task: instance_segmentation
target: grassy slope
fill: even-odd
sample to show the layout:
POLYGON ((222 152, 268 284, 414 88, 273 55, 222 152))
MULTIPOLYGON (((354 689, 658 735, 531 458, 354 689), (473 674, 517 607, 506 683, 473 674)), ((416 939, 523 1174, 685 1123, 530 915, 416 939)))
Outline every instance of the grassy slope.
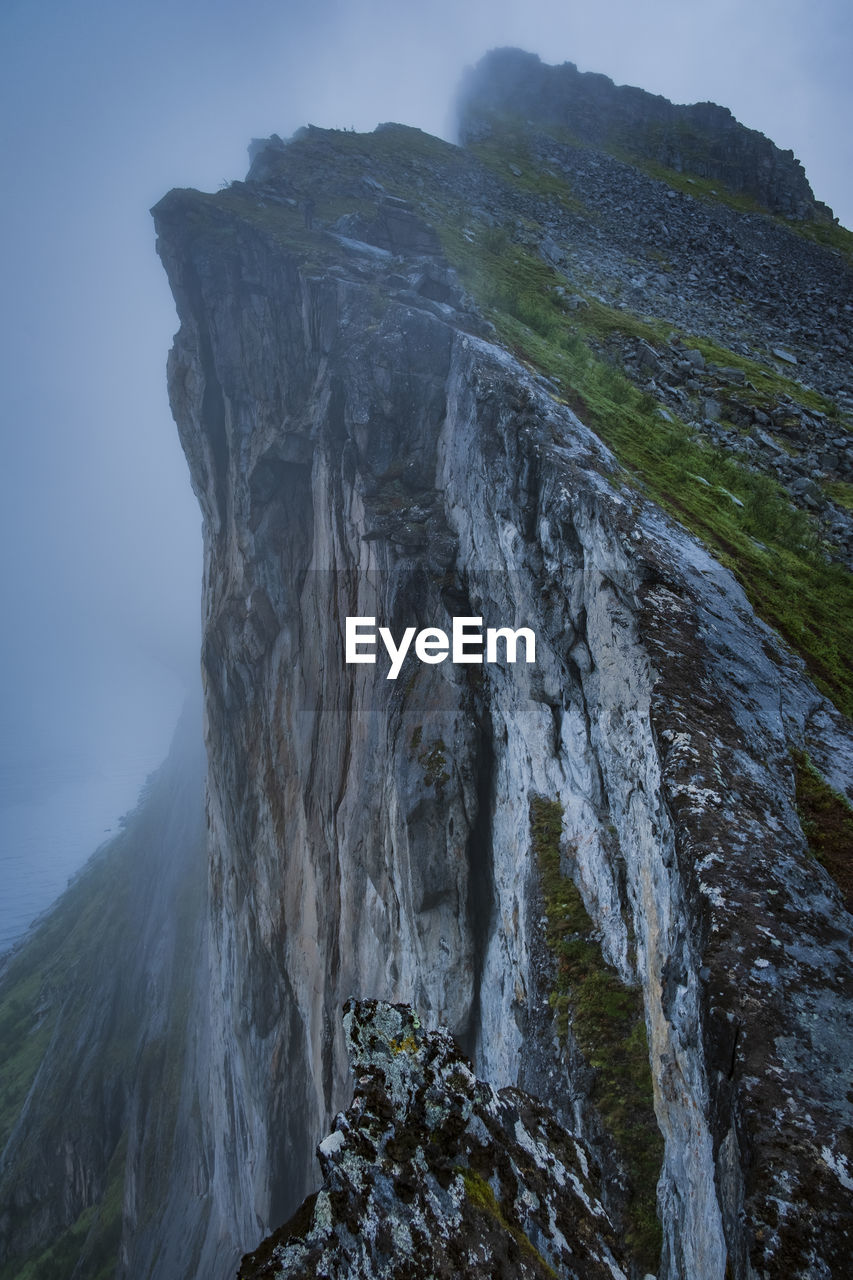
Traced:
MULTIPOLYGON (((302 171, 299 144, 287 150, 287 172, 299 189, 316 197, 316 220, 328 222, 343 212, 375 210, 375 198, 359 184, 366 171, 382 181, 388 193, 417 201, 436 226, 448 258, 509 349, 555 382, 561 395, 613 450, 632 480, 701 539, 737 576, 755 609, 803 657, 815 682, 847 715, 853 715, 853 578, 844 568, 827 562, 811 518, 792 508, 785 491, 770 477, 753 473, 730 454, 700 440, 670 412, 667 422, 654 400, 596 352, 602 339, 615 333, 643 338, 658 347, 676 333, 668 322, 611 308, 592 298, 587 308, 567 313, 554 288, 564 282, 531 246, 544 234, 535 219, 536 202, 576 213, 583 208, 581 196, 555 173, 540 173, 531 163, 522 131, 507 123, 505 131, 472 149, 482 176, 472 179, 471 155, 414 129, 390 128, 370 136, 342 133, 306 148, 302 171), (530 197, 523 227, 494 201, 494 192, 483 186, 483 174, 530 197), (318 163, 317 145, 334 165, 334 196, 326 163, 318 163), (506 226, 494 225, 505 213, 506 226)), ((787 394, 807 408, 833 413, 828 400, 776 371, 697 334, 679 334, 714 363, 743 369, 753 387, 738 388, 739 399, 761 405, 787 394)), ((320 232, 305 232, 298 208, 256 207, 253 194, 239 184, 211 200, 268 231, 321 267, 329 251, 320 232)), ((790 224, 803 234, 853 243, 845 230, 790 224)), ((686 176, 655 170, 653 174, 696 195, 686 176)), ((746 199, 713 188, 737 208, 746 199)))
MULTIPOLYGON (((518 239, 515 227, 505 231, 472 211, 471 202, 452 190, 471 162, 464 153, 414 130, 388 130, 366 140, 358 135, 336 135, 333 159, 337 183, 375 171, 390 192, 424 203, 440 232, 447 255, 506 343, 523 359, 555 380, 563 396, 613 449, 634 480, 703 539, 738 576, 756 608, 803 655, 817 681, 847 713, 853 711, 853 679, 846 660, 853 647, 850 576, 825 562, 808 518, 792 511, 779 486, 693 438, 684 423, 664 420, 653 400, 595 354, 595 342, 615 331, 661 343, 672 327, 592 302, 587 310, 566 314, 554 294, 557 275, 518 239), (437 170, 448 180, 434 184, 437 170)), ((553 1003, 559 1020, 571 1023, 597 1074, 597 1102, 639 1184, 632 1227, 635 1250, 651 1259, 655 1252, 654 1186, 660 1162, 655 1129, 648 1123, 647 1054, 633 996, 601 963, 580 916, 574 886, 560 873, 554 812, 532 812, 533 836, 543 880, 549 940, 559 965, 553 1003), (614 1044, 638 1058, 622 1079, 614 1044)), ((9 968, 0 987, 0 1031, 5 1059, 0 1097, 0 1141, 5 1141, 31 1086, 56 1025, 65 975, 79 970, 88 942, 108 915, 119 918, 106 868, 97 868, 69 894, 65 910, 51 918, 9 968)), ((21 1269, 0 1271, 0 1280, 39 1280, 63 1276, 86 1245, 94 1266, 115 1247, 120 1210, 120 1150, 117 1146, 100 1204, 87 1210, 65 1235, 21 1269)), ((321 234, 305 231, 298 208, 258 207, 253 196, 237 184, 210 201, 303 252, 322 271, 327 255, 321 234)), ((789 393, 807 404, 802 388, 698 335, 682 335, 714 362, 747 368, 757 399, 789 393)), ((315 197, 318 223, 359 208, 370 214, 376 203, 368 194, 326 194, 327 175, 305 171, 304 189, 315 197)), ((583 206, 558 177, 531 173, 529 164, 513 179, 520 189, 577 213, 583 206)), ((838 228, 796 227, 801 233, 850 255, 850 236, 838 228)), ((667 171, 653 174, 695 195, 726 199, 667 171)), ((490 162, 502 173, 524 153, 509 142, 490 162)), ((230 235, 227 218, 222 229, 224 248, 230 235)), ((110 1270, 86 1270, 98 1280, 110 1270)))
POLYGON ((794 756, 796 780, 797 803, 801 824, 812 854, 833 877, 842 890, 848 910, 853 912, 853 808, 846 799, 831 788, 812 764, 807 755, 801 752, 794 756))
MULTIPOLYGON (((56 1124, 74 1100, 66 1095, 66 1064, 62 1045, 79 1043, 77 1028, 86 1026, 86 1005, 97 985, 98 956, 114 947, 118 936, 128 926, 127 875, 128 837, 126 831, 90 864, 21 949, 11 959, 0 983, 0 1038, 3 1086, 0 1092, 0 1147, 5 1145, 41 1069, 50 1074, 38 1094, 32 1144, 47 1147, 56 1124)), ((121 1226, 121 1196, 124 1179, 122 1147, 117 1146, 108 1169, 104 1193, 58 1238, 45 1242, 45 1249, 24 1259, 17 1257, 0 1269, 0 1280, 57 1280, 70 1275, 85 1251, 91 1255, 93 1267, 84 1273, 93 1280, 108 1276, 114 1268, 121 1226)), ((120 1031, 104 1047, 115 1065, 126 1068, 125 1042, 120 1031)), ((17 1156, 15 1169, 26 1177, 26 1159, 17 1156)))
MULTIPOLYGON (((672 326, 614 310, 593 299, 589 307, 567 314, 554 291, 560 279, 538 256, 499 230, 485 228, 472 242, 459 226, 446 225, 442 230, 448 255, 510 349, 556 382, 565 399, 600 436, 651 496, 692 531, 736 574, 758 614, 777 629, 806 662, 814 681, 848 714, 853 714, 853 675, 848 658, 853 649, 853 578, 843 567, 827 562, 809 516, 792 509, 784 491, 771 477, 753 473, 729 454, 700 441, 669 410, 670 422, 662 416, 654 400, 593 351, 595 340, 615 331, 659 345, 674 332, 672 326)), ((785 393, 826 411, 828 403, 781 376, 701 336, 683 334, 684 340, 716 363, 744 368, 756 390, 745 395, 758 404, 785 393)))

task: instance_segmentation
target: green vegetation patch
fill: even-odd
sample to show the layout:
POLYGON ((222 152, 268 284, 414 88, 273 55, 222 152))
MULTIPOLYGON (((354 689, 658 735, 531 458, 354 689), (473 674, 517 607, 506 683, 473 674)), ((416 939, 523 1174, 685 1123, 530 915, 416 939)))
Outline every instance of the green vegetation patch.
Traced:
POLYGON ((853 232, 837 223, 799 222, 791 222, 785 221, 784 225, 798 234, 825 248, 835 250, 845 258, 853 266, 853 232))
POLYGON ((691 169, 690 172, 680 172, 643 156, 632 154, 620 147, 607 147, 614 157, 641 170, 651 177, 682 193, 710 203, 722 203, 740 213, 760 213, 770 216, 767 209, 755 198, 746 193, 733 190, 720 180, 701 177, 691 169))
POLYGON ((606 148, 614 157, 643 171, 650 177, 666 184, 670 188, 708 203, 723 204, 742 214, 760 214, 790 231, 823 247, 836 251, 853 265, 853 234, 838 223, 799 220, 772 213, 754 197, 746 193, 733 190, 720 180, 702 177, 695 172, 680 172, 618 146, 610 146, 606 148))
MULTIPOLYGON (((5 1145, 23 1113, 26 1139, 16 1147, 1 1190, 8 1195, 12 1176, 24 1197, 53 1195, 61 1181, 61 1170, 49 1156, 81 1138, 81 1156, 86 1162, 87 1193, 95 1201, 50 1234, 48 1226, 26 1256, 11 1257, 0 1269, 0 1280, 98 1280, 114 1276, 120 1243, 127 1140, 125 1101, 132 1086, 143 1101, 157 1098, 158 1123, 146 1131, 142 1170, 137 1179, 136 1197, 142 1221, 155 1207, 165 1173, 174 1163, 175 1118, 180 1093, 192 971, 198 871, 202 856, 176 880, 173 907, 177 914, 177 949, 163 998, 169 1015, 159 1037, 142 1037, 139 1021, 141 983, 137 979, 137 944, 142 926, 141 895, 148 882, 144 867, 171 811, 173 784, 169 771, 162 770, 147 783, 139 804, 122 831, 98 852, 17 951, 5 961, 0 979, 0 1147, 5 1145)), ((41 1211, 25 1199, 20 1209, 9 1208, 27 1224, 41 1211)), ((63 1210, 55 1198, 43 1215, 48 1223, 63 1210)))
POLYGON ((656 1212, 656 1186, 663 1160, 664 1144, 654 1113, 652 1080, 641 990, 626 985, 604 959, 599 945, 593 938, 594 927, 575 883, 561 870, 562 808, 558 803, 534 796, 530 805, 531 838, 539 872, 546 918, 546 943, 556 962, 554 985, 550 998, 562 1039, 570 1028, 584 1056, 596 1074, 590 1095, 631 1178, 626 1243, 645 1271, 656 1272, 663 1238, 656 1212))
POLYGON ((0 1003, 0 1045, 4 1046, 0 1090, 0 1151, 4 1148, 11 1132, 19 1116, 52 1035, 57 1013, 55 1009, 39 1013, 42 976, 38 970, 27 974, 17 983, 7 989, 0 1003))
POLYGON ((732 351, 701 335, 690 335, 683 338, 686 344, 701 351, 706 360, 719 366, 739 368, 744 371, 748 380, 747 385, 738 388, 738 397, 744 401, 758 406, 767 405, 781 397, 786 397, 808 409, 825 414, 833 418, 840 430, 847 430, 846 425, 838 419, 837 409, 834 403, 819 393, 772 368, 740 353, 732 351))
MULTIPOLYGON (((97 990, 104 971, 100 956, 118 952, 118 938, 131 927, 132 913, 126 859, 130 853, 130 838, 125 831, 115 838, 108 853, 95 856, 17 953, 13 953, 0 980, 0 1061, 3 1065, 0 1092, 0 1140, 4 1145, 20 1114, 50 1044, 58 1019, 62 1019, 61 1034, 71 1041, 88 1023, 92 990, 97 990)), ((117 1010, 101 1055, 88 1078, 94 1089, 95 1070, 105 1078, 130 1067, 136 1011, 129 1008, 117 1010)), ((52 1073, 38 1080, 38 1117, 55 1117, 57 1124, 69 1105, 69 1094, 74 1088, 75 1059, 56 1054, 52 1073)), ((25 1149, 16 1166, 23 1171, 27 1160, 37 1162, 38 1151, 25 1149)))
MULTIPOLYGON (((678 334, 687 348, 698 349, 709 364, 742 370, 748 382, 737 388, 738 398, 749 405, 765 406, 785 396, 807 409, 825 414, 835 419, 840 431, 847 428, 838 418, 836 406, 829 399, 778 370, 774 357, 768 356, 768 360, 773 361, 773 367, 725 347, 705 336, 685 333, 678 334)), ((642 339, 653 346, 669 342, 676 332, 672 325, 656 317, 640 317, 592 298, 577 320, 580 330, 606 337, 614 333, 642 339)))
POLYGON ((853 484, 840 480, 827 481, 822 487, 828 498, 849 511, 853 511, 853 484))
POLYGON ((848 911, 853 912, 853 809, 845 797, 833 790, 814 766, 805 752, 796 752, 793 756, 795 768, 797 805, 802 827, 812 854, 830 874, 842 890, 848 911))
MULTIPOLYGON (((548 376, 560 388, 560 396, 603 439, 653 499, 689 528, 737 577, 756 611, 803 657, 816 684, 848 715, 853 715, 853 673, 848 658, 853 649, 853 578, 842 565, 828 562, 815 525, 806 513, 793 507, 785 490, 773 478, 754 472, 729 453, 697 437, 669 409, 665 418, 653 396, 637 388, 617 367, 594 353, 595 340, 617 331, 658 344, 673 331, 670 325, 633 316, 590 299, 590 305, 567 315, 554 288, 561 278, 531 250, 514 240, 509 228, 488 228, 472 242, 458 224, 441 228, 445 251, 507 345, 519 358, 548 376)), ((703 338, 685 338, 714 363, 745 368, 759 403, 784 393, 827 412, 830 403, 772 370, 703 338)))
POLYGON ((498 1224, 500 1228, 513 1238, 522 1254, 537 1265, 545 1275, 557 1280, 557 1274, 534 1246, 526 1234, 506 1216, 489 1183, 477 1173, 469 1169, 456 1170, 462 1177, 469 1202, 477 1209, 498 1224))
MULTIPOLYGON (((542 167, 541 162, 531 153, 529 130, 518 120, 503 116, 500 131, 492 133, 482 141, 470 145, 467 149, 490 171, 516 189, 531 193, 541 200, 555 199, 565 211, 591 217, 591 213, 582 200, 580 192, 575 189, 565 175, 542 167)), ((561 141, 581 145, 570 135, 563 132, 561 141)), ((561 132, 549 129, 550 134, 561 132)))

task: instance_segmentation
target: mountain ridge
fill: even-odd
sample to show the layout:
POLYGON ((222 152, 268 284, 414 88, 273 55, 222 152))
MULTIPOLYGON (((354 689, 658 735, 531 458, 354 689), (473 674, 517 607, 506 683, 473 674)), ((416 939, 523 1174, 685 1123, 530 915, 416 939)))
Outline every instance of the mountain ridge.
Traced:
POLYGON ((181 323, 169 361, 169 395, 205 524, 203 673, 206 699, 208 891, 192 1040, 182 1075, 192 1139, 149 1226, 140 1232, 128 1211, 117 1276, 222 1279, 317 1186, 312 1153, 341 1154, 330 1187, 260 1252, 268 1275, 319 1242, 329 1248, 379 1230, 357 1184, 344 1185, 350 1143, 383 1136, 381 1257, 424 1272, 404 1249, 418 1153, 471 1202, 461 1208, 497 1258, 521 1253, 535 1274, 572 1274, 560 1237, 547 1233, 534 1181, 511 1181, 465 1136, 466 1172, 433 1163, 429 1115, 390 1113, 379 1073, 384 1055, 428 1055, 452 1033, 472 1060, 482 1098, 507 1088, 599 1169, 601 1208, 627 1253, 624 1274, 682 1280, 844 1275, 852 1113, 842 1074, 853 1036, 848 914, 840 890, 814 854, 844 822, 826 814, 853 792, 849 651, 853 387, 849 367, 853 282, 844 249, 820 243, 826 223, 794 223, 549 129, 547 121, 498 115, 463 149, 395 124, 365 135, 313 128, 253 145, 248 178, 212 195, 174 190, 152 212, 181 323), (343 662, 343 619, 373 615, 393 629, 444 625, 458 615, 536 628, 536 669, 404 664, 399 680, 343 662), (374 1083, 355 1107, 341 1008, 352 996, 384 1003, 360 1006, 364 1037, 389 1000, 405 1024, 367 1067, 374 1083))
MULTIPOLYGON (((598 791, 594 783, 557 782, 551 768, 570 769, 561 747, 546 746, 528 701, 488 679, 480 689, 440 685, 429 696, 441 699, 427 732, 421 677, 416 669, 406 679, 412 705, 364 686, 352 703, 341 702, 352 679, 337 667, 335 632, 327 617, 375 612, 402 626, 404 620, 434 621, 456 600, 464 613, 484 612, 502 599, 506 615, 541 619, 538 630, 556 648, 550 659, 556 665, 533 706, 551 706, 554 719, 567 733, 579 696, 591 724, 581 735, 606 780, 601 809, 579 832, 562 831, 560 869, 572 864, 571 848, 589 843, 596 849, 574 864, 573 879, 587 889, 583 903, 604 936, 604 958, 629 985, 639 979, 633 964, 653 966, 642 978, 648 1018, 652 1018, 653 1079, 659 1080, 671 1052, 676 1063, 684 1053, 692 1085, 675 1087, 672 1102, 663 1107, 657 1093, 658 1121, 667 1136, 668 1173, 661 1182, 665 1239, 662 1274, 720 1274, 727 1254, 735 1274, 748 1274, 750 1252, 762 1252, 742 1231, 743 1199, 775 1194, 759 1190, 756 1150, 768 1137, 758 1119, 763 1105, 725 1083, 734 1053, 756 1069, 764 1052, 746 1031, 755 1013, 733 1012, 740 1001, 727 980, 714 998, 700 995, 699 970, 739 975, 744 999, 751 982, 726 944, 717 945, 715 933, 728 927, 710 924, 700 904, 708 897, 724 915, 730 895, 767 894, 768 885, 747 887, 753 874, 763 878, 776 830, 793 831, 792 818, 771 815, 791 781, 782 741, 788 732, 806 736, 836 781, 849 786, 847 731, 826 705, 797 693, 782 717, 787 727, 777 739, 780 726, 771 710, 775 677, 759 653, 771 641, 768 631, 757 649, 736 620, 750 615, 724 573, 697 559, 689 540, 674 541, 673 527, 653 524, 643 533, 640 512, 648 510, 634 493, 624 507, 624 518, 604 514, 611 484, 617 493, 631 478, 561 403, 579 386, 581 415, 603 430, 636 414, 645 441, 668 443, 668 451, 695 448, 704 474, 716 451, 705 443, 717 420, 706 413, 701 393, 705 375, 729 397, 755 397, 755 404, 768 404, 761 382, 765 378, 771 393, 805 398, 810 415, 825 413, 841 439, 845 425, 836 403, 819 402, 778 370, 786 363, 772 354, 778 306, 766 320, 760 304, 771 296, 764 280, 738 304, 737 331, 747 343, 749 355, 726 348, 703 376, 702 367, 711 362, 687 340, 673 344, 694 376, 671 389, 683 412, 695 399, 702 407, 687 436, 669 432, 674 418, 659 392, 624 381, 604 345, 624 332, 632 344, 640 333, 657 361, 663 357, 661 334, 612 294, 625 275, 623 243, 650 230, 644 207, 613 209, 609 223, 578 210, 570 171, 563 191, 529 192, 526 182, 533 182, 508 140, 507 151, 499 158, 473 155, 399 126, 384 126, 372 136, 308 129, 289 143, 256 148, 247 182, 212 199, 177 192, 156 209, 162 251, 180 297, 189 261, 204 265, 203 302, 183 313, 186 322, 175 353, 173 388, 179 388, 175 414, 195 432, 192 456, 200 460, 199 441, 205 441, 197 397, 183 401, 189 371, 212 328, 223 345, 215 366, 225 404, 232 405, 226 491, 230 504, 219 509, 212 457, 196 473, 210 528, 212 563, 220 567, 209 601, 216 653, 230 652, 229 670, 239 669, 246 640, 243 627, 253 627, 233 591, 245 601, 259 571, 267 594, 265 642, 248 641, 263 674, 243 680, 244 730, 235 739, 233 711, 216 710, 216 722, 229 726, 229 767, 242 777, 252 753, 250 723, 272 723, 265 701, 289 722, 292 692, 307 682, 321 700, 330 736, 336 742, 361 741, 363 716, 378 714, 378 735, 370 738, 370 765, 353 755, 329 761, 318 737, 306 756, 291 729, 286 763, 281 755, 250 771, 263 780, 250 801, 261 812, 268 810, 274 822, 293 822, 294 810, 276 813, 276 776, 309 778, 320 759, 333 768, 322 789, 343 797, 370 795, 372 821, 383 834, 375 851, 358 836, 341 835, 341 820, 321 805, 315 834, 296 838, 261 821, 267 897, 282 874, 274 850, 298 846, 320 860, 312 874, 348 904, 340 916, 321 917, 329 929, 332 964, 322 1021, 329 1025, 345 987, 376 988, 387 984, 394 999, 413 999, 421 1017, 439 1016, 471 1045, 479 1074, 499 1084, 517 1080, 513 1042, 534 1034, 533 997, 516 1007, 507 974, 518 972, 518 991, 536 985, 528 966, 537 931, 532 922, 503 934, 496 921, 525 916, 513 894, 515 852, 531 846, 517 819, 497 814, 496 778, 509 769, 517 805, 532 790, 574 813, 585 788, 598 791), (635 687, 600 685, 612 615, 625 608, 628 629, 640 628, 643 649, 665 670, 659 702, 652 697, 658 747, 625 747, 626 759, 607 762, 611 735, 595 728, 603 696, 614 698, 610 713, 623 718, 622 706, 638 706, 637 733, 646 724, 644 676, 635 687), (756 857, 745 883, 735 888, 738 874, 723 851, 727 840, 743 846, 744 831, 736 832, 744 813, 720 825, 697 799, 695 769, 705 760, 707 795, 717 795, 712 780, 725 757, 735 772, 726 772, 728 792, 746 797, 752 785, 745 776, 735 783, 737 756, 762 754, 756 741, 752 748, 733 745, 760 721, 778 746, 759 789, 770 786, 769 827, 750 829, 756 857), (223 243, 226 258, 255 261, 258 253, 284 270, 284 289, 263 288, 264 306, 273 308, 262 334, 288 353, 239 370, 227 354, 234 314, 249 315, 248 304, 211 268, 213 244, 223 243), (657 830, 663 877, 651 897, 676 893, 665 913, 695 937, 710 962, 652 956, 648 920, 638 916, 637 881, 625 900, 621 889, 618 848, 637 876, 646 854, 639 855, 637 830, 657 830), (703 872, 689 872, 690 857, 670 882, 668 839, 660 834, 660 816, 611 821, 634 784, 628 780, 641 761, 669 758, 665 781, 646 784, 654 796, 664 787, 668 806, 685 825, 673 838, 696 853, 703 872), (522 583, 535 583, 559 618, 541 561, 585 563, 584 580, 590 584, 583 606, 565 586, 568 613, 555 633, 527 597, 522 583), (597 299, 589 288, 570 292, 545 257, 553 259, 557 236, 576 258, 580 242, 559 224, 584 235, 583 247, 600 272, 607 292, 597 299), (380 955, 390 947, 395 962, 380 978, 373 959, 356 944, 361 894, 343 888, 371 868, 369 878, 383 890, 366 888, 380 955), (275 527, 299 530, 299 554, 310 557, 293 579, 296 563, 284 570, 284 579, 269 575, 277 562, 270 549, 262 550, 275 527), (428 792, 433 788, 457 830, 467 831, 468 871, 443 834, 411 764, 420 762, 428 792), (401 941, 382 918, 395 897, 401 904, 413 941, 398 952, 401 941), (699 1101, 710 1084, 700 1084, 703 1069, 686 1043, 699 1036, 712 1067, 714 1103, 699 1101), (448 945, 452 976, 441 977, 441 951, 424 951, 419 933, 459 940, 448 945), (682 696, 707 725, 688 750, 683 744, 688 722, 679 706, 682 696), (633 962, 618 920, 624 910, 639 937, 646 936, 640 955, 633 962), (472 927, 465 902, 486 894, 485 933, 472 927), (716 858, 736 880, 714 889, 707 878, 716 858), (689 669, 711 662, 703 693, 693 690, 689 669), (395 799, 390 809, 376 771, 377 759, 392 780, 395 799), (419 899, 403 888, 409 876, 417 883, 429 871, 430 890, 419 899), (298 664, 294 685, 284 673, 281 639, 287 635, 289 660, 298 664), (526 766, 515 755, 526 735, 537 744, 526 766), (328 673, 321 692, 314 660, 304 654, 320 652, 328 673), (734 626, 741 639, 726 641, 713 658, 715 630, 724 635, 734 626), (449 594, 433 596, 429 583, 450 577, 449 594), (461 982, 458 962, 470 963, 476 986, 461 982), (674 1009, 683 1001, 684 1031, 674 1031, 674 1009), (751 656, 733 685, 737 651, 751 656), (663 1021, 655 1023, 648 1001, 662 1000, 663 1021), (836 745, 828 751, 819 745, 822 723, 836 745), (691 609, 711 610, 705 621, 686 622, 691 609), (331 883, 322 849, 334 847, 331 883), (501 706, 505 696, 520 698, 513 715, 501 706), (275 392, 274 367, 290 372, 275 392), (729 604, 712 604, 711 581, 729 604), (222 572, 233 573, 238 546, 239 587, 222 572), (459 721, 444 699, 461 699, 459 721), (611 854, 605 854, 611 825, 617 834, 611 854), (429 834, 429 848, 415 842, 415 834, 429 834), (551 508, 562 490, 569 506, 551 508), (436 859, 435 841, 448 849, 443 859, 436 859), (478 569, 486 567, 489 587, 479 582, 478 569), (309 460, 313 492, 306 505, 309 460), (685 584, 685 565, 699 575, 685 584), (648 590, 649 608, 635 612, 648 590), (508 522, 505 545, 496 529, 508 522), (337 513, 316 524, 318 511, 337 513), (699 912, 690 926, 688 902, 699 912), (423 724, 414 752, 409 741, 423 724), (714 1119, 699 1120, 710 1104, 714 1119), (528 361, 527 371, 507 349, 528 361), (563 542, 546 529, 561 528, 563 542), (571 481, 555 477, 567 467, 571 481), (748 362, 743 385, 736 376, 748 362), (266 387, 262 397, 246 386, 266 387)), ((707 218, 722 233, 719 247, 710 241, 724 264, 732 234, 766 237, 767 246, 789 255, 783 308, 805 295, 819 276, 837 297, 839 280, 834 256, 762 215, 733 212, 728 205, 704 213, 704 202, 687 196, 680 211, 684 220, 707 218)), ((703 502, 709 488, 709 515, 727 520, 747 508, 739 486, 753 484, 796 539, 806 537, 806 528, 771 504, 786 501, 756 481, 752 467, 733 458, 715 485, 702 474, 690 481, 685 462, 676 497, 692 484, 703 502)), ((800 359, 821 382, 842 394, 848 377, 846 362, 832 351, 811 352, 792 327, 785 330, 799 370, 800 359)), ((807 1201, 789 1203, 785 1242, 775 1236, 766 1247, 802 1257, 802 1266, 814 1265, 817 1246, 808 1226, 807 1201)), ((702 298, 728 340, 728 298, 717 299, 703 278, 679 277, 674 306, 689 307, 702 298)), ((599 1150, 614 1158, 613 1136, 589 1099, 582 1105, 584 1133, 599 1132, 599 1150)), ((547 1067, 551 1051, 531 1039, 522 1071, 540 1072, 557 1097, 558 1083, 547 1067)), ((602 156, 604 175, 593 193, 602 202, 615 200, 609 171, 624 175, 625 163, 602 156)), ((316 1044, 323 1040, 318 1006, 291 987, 316 1044)), ((342 1096, 344 1054, 331 1034, 331 1098, 342 1096)), ((233 809, 223 810, 222 849, 245 845, 233 809)), ((610 1184, 609 1207, 619 1216, 619 1179, 633 1180, 625 1165, 610 1184)), ((208 692, 218 704, 224 695, 221 665, 209 674, 208 692)), ((295 803, 313 808, 318 797, 312 784, 295 803)), ((658 180, 652 198, 672 204, 667 185, 658 180)), ((569 1058, 583 1059, 574 1033, 569 1036, 569 1058)), ((748 524, 730 535, 752 545, 748 524)), ((250 271, 252 280, 272 280, 269 268, 250 271)), ((569 164, 588 163, 588 150, 568 156, 569 164)), ((755 960, 764 961, 764 943, 754 934, 755 960)), ((219 787, 223 801, 235 788, 224 776, 219 787)), ((808 560, 807 575, 817 575, 818 553, 808 560)), ((824 1175, 797 1173, 797 1186, 824 1175)), ((238 341, 242 351, 256 348, 244 334, 238 341)), ((539 146, 538 134, 525 135, 525 146, 539 146)), ((297 930, 304 903, 285 933, 297 930)), ((569 1024, 578 1026, 569 994, 569 1024)), ((255 874, 242 862, 239 877, 255 874)), ((352 816, 343 822, 343 832, 352 831, 352 816)))
POLYGON ((619 146, 635 157, 655 161, 670 169, 719 182, 762 203, 768 210, 798 220, 837 221, 829 207, 815 198, 802 166, 790 150, 782 151, 763 134, 739 123, 729 109, 709 101, 682 106, 633 86, 618 85, 600 73, 580 72, 573 62, 551 67, 535 55, 511 48, 493 49, 464 78, 457 101, 461 143, 481 140, 492 115, 524 115, 529 123, 566 127, 577 140, 599 146, 619 146))

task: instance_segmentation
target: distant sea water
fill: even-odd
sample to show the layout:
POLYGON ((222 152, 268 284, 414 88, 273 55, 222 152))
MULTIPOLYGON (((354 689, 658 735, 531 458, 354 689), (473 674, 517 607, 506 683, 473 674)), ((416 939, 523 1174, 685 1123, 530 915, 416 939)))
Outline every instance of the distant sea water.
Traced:
POLYGON ((173 685, 167 696, 162 690, 140 710, 138 719, 130 714, 127 733, 86 751, 78 760, 55 756, 21 761, 0 759, 0 953, 5 952, 56 899, 99 846, 119 832, 119 819, 135 807, 146 777, 165 760, 184 694, 173 685))

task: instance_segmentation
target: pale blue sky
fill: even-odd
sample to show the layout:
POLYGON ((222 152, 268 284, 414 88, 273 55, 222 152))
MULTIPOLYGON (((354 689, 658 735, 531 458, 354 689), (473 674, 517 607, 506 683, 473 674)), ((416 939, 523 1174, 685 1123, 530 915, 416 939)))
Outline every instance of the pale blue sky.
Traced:
POLYGON ((0 565, 5 620, 0 637, 0 763, 67 755, 95 771, 122 752, 122 741, 154 758, 164 750, 183 680, 196 678, 200 582, 199 520, 166 402, 164 366, 176 316, 156 257, 148 208, 173 184, 211 189, 246 172, 246 146, 253 135, 287 134, 304 122, 366 129, 392 118, 449 135, 449 104, 461 72, 491 46, 515 44, 685 102, 713 98, 802 158, 816 194, 853 222, 851 131, 851 7, 848 0, 598 0, 528 0, 523 4, 497 0, 318 0, 310 5, 289 0, 4 0, 0 14, 0 132, 4 170, 0 241, 3 266, 0 425, 0 565))

